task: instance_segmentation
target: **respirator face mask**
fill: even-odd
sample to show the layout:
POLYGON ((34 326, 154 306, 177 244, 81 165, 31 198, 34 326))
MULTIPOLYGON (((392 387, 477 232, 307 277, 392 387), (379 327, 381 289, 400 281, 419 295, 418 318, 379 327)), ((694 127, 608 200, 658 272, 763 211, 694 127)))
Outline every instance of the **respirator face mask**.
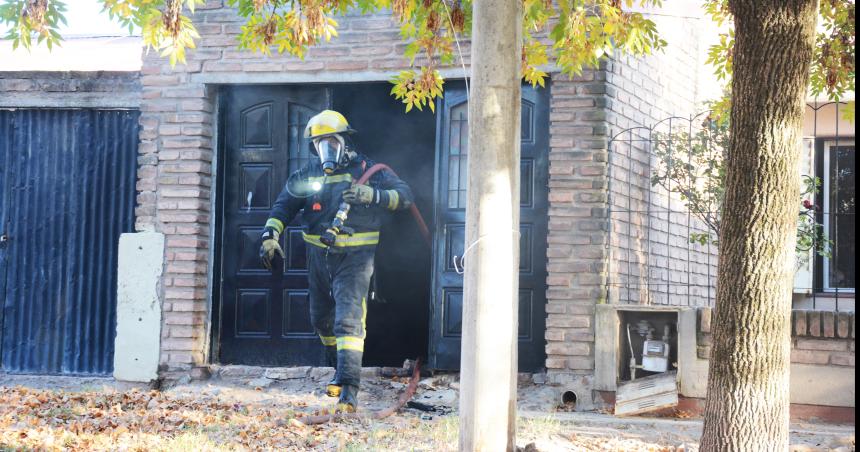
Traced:
POLYGON ((345 158, 345 144, 343 138, 338 135, 329 135, 331 136, 322 137, 314 141, 314 146, 322 168, 325 174, 330 174, 334 172, 345 158))

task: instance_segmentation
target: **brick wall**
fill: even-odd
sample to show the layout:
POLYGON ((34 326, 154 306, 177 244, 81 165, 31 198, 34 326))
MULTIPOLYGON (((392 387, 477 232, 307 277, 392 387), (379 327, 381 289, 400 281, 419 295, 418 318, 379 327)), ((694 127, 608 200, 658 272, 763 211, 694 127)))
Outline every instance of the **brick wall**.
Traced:
MULTIPOLYGON (((699 31, 708 19, 660 15, 652 17, 668 45, 664 51, 647 58, 620 57, 613 60, 607 74, 611 98, 608 119, 612 140, 610 146, 610 173, 609 280, 608 301, 614 303, 681 305, 699 306, 712 304, 716 271, 716 248, 689 243, 690 234, 706 231, 703 223, 689 213, 679 196, 651 183, 651 176, 659 164, 653 153, 658 135, 698 129, 702 118, 697 116, 705 99, 699 97, 699 31)), ((670 144, 679 154, 686 155, 687 142, 670 144)))
MULTIPOLYGON (((585 72, 582 77, 569 81, 564 77, 554 76, 551 107, 550 204, 547 328, 547 372, 550 383, 576 383, 588 388, 594 367, 594 321, 595 304, 603 302, 641 302, 646 299, 634 290, 621 294, 619 289, 634 281, 627 276, 647 274, 640 255, 646 244, 644 229, 650 222, 641 205, 649 186, 647 164, 651 155, 641 146, 628 154, 610 145, 610 138, 627 128, 650 125, 669 115, 688 115, 695 110, 697 78, 697 47, 690 44, 698 41, 696 19, 666 15, 651 15, 669 43, 665 52, 642 58, 623 56, 610 60, 597 71, 585 72), (638 211, 627 215, 615 211, 620 207, 638 211), (629 192, 620 185, 627 180, 633 181, 629 192), (628 168, 634 175, 628 178, 628 168)), ((673 246, 686 250, 686 238, 673 237, 673 246)), ((673 218, 671 223, 679 228, 680 218, 673 218)), ((665 252, 661 263, 668 265, 665 252)))
MULTIPOLYGON (((855 316, 853 312, 814 311, 809 310, 793 310, 792 315, 792 342, 791 363, 851 367, 855 367, 855 316)), ((703 308, 698 311, 697 351, 700 359, 709 359, 712 342, 712 308, 703 308)))
MULTIPOLYGON (((330 43, 311 49, 304 61, 276 54, 269 57, 235 49, 236 39, 242 20, 220 0, 210 0, 194 14, 201 38, 198 48, 189 52, 187 64, 173 68, 153 51, 144 57, 142 71, 142 109, 137 230, 156 230, 166 234, 167 248, 163 286, 164 317, 161 364, 166 372, 184 372, 208 361, 209 269, 213 167, 217 85, 227 83, 291 83, 386 80, 407 65, 401 55, 404 47, 395 23, 386 15, 372 17, 351 15, 339 19, 339 36, 330 43)), ((554 74, 552 78, 549 200, 550 210, 548 245, 547 365, 550 381, 558 383, 593 373, 594 307, 605 291, 607 235, 608 141, 611 126, 617 129, 625 113, 619 112, 618 83, 607 80, 616 62, 598 70, 587 71, 573 80, 554 74)), ((463 75, 459 65, 442 70, 449 76, 463 75)), ((642 59, 654 69, 661 69, 660 56, 658 60, 642 59)), ((468 65, 468 43, 462 45, 468 65)), ((650 112, 646 103, 636 106, 650 112)))
POLYGON ((607 168, 607 104, 605 70, 585 71, 582 76, 569 80, 563 76, 554 76, 553 81, 550 117, 551 122, 549 199, 548 268, 547 316, 546 327, 548 377, 552 383, 563 383, 578 374, 589 374, 593 372, 594 306, 602 294, 605 247, 607 168))

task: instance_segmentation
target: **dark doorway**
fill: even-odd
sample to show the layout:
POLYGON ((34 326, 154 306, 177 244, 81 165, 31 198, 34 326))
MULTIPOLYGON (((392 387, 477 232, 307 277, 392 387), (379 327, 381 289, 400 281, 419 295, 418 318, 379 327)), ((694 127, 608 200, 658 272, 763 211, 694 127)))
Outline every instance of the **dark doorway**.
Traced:
MULTIPOLYGON (((405 358, 426 357, 429 333, 431 253, 411 216, 406 212, 398 212, 384 225, 376 258, 376 278, 379 297, 368 305, 367 333, 364 366, 401 366, 405 358)), ((390 83, 367 83, 362 84, 336 85, 332 96, 334 109, 343 113, 358 132, 355 137, 358 149, 375 161, 389 165, 412 189, 418 207, 432 231, 435 137, 436 117, 429 110, 405 112, 405 105, 390 96, 390 83)))
MULTIPOLYGON (((437 144, 437 170, 434 257, 434 287, 431 323, 430 366, 437 369, 458 369, 460 362, 463 297, 463 278, 456 270, 453 263, 454 256, 462 256, 464 252, 466 192, 468 182, 466 173, 468 154, 468 100, 463 83, 446 83, 445 97, 440 108, 437 144)), ((545 362, 545 323, 548 208, 549 88, 534 89, 529 86, 522 86, 522 105, 520 223, 520 255, 518 361, 520 371, 534 371, 543 367, 545 362)))
MULTIPOLYGON (((258 262, 259 235, 270 208, 290 173, 304 165, 309 157, 302 133, 308 118, 326 107, 342 112, 358 132, 354 137, 358 149, 375 161, 388 164, 413 188, 418 206, 428 223, 432 220, 436 118, 431 112, 404 113, 404 105, 390 97, 390 84, 384 83, 289 86, 248 86, 223 88, 221 110, 221 163, 219 173, 219 219, 217 243, 220 288, 213 320, 217 326, 214 355, 223 363, 275 366, 282 365, 322 365, 322 347, 309 322, 305 249, 300 233, 300 217, 290 223, 282 245, 287 256, 286 266, 278 260, 275 274, 265 271, 258 262)), ((408 212, 394 214, 384 226, 376 260, 377 299, 369 301, 364 366, 400 366, 406 358, 426 355, 428 344, 428 315, 430 308, 431 254, 408 212)))

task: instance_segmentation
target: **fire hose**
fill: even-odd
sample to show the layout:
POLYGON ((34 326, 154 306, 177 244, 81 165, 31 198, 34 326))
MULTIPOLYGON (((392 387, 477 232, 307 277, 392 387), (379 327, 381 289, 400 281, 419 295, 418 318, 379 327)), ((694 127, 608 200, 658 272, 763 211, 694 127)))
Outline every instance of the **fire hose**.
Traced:
MULTIPOLYGON (((329 246, 334 245, 338 234, 344 227, 351 206, 347 203, 343 202, 340 206, 331 225, 326 231, 321 238, 321 242, 329 246)), ((431 236, 428 228, 414 201, 410 206, 409 210, 419 229, 428 247, 431 247, 431 236)), ((384 164, 375 164, 364 172, 360 178, 356 181, 356 185, 362 185, 368 182, 371 177, 379 171, 386 170, 397 176, 397 174, 388 166, 384 164)))
POLYGON ((378 420, 383 419, 393 414, 403 407, 413 396, 417 388, 420 377, 420 359, 416 359, 413 370, 411 379, 406 389, 400 396, 395 404, 385 409, 368 413, 339 413, 327 414, 303 417, 298 420, 306 425, 314 425, 326 423, 333 420, 358 419, 371 419, 378 420))

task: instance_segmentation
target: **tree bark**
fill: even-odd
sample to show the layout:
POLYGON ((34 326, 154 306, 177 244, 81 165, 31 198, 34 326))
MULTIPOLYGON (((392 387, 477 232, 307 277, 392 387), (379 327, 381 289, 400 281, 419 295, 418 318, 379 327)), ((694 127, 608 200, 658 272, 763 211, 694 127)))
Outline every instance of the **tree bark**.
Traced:
POLYGON ((522 2, 505 0, 483 0, 473 4, 471 87, 469 103, 469 145, 463 318, 463 332, 461 346, 460 451, 498 451, 515 449, 518 288, 519 232, 520 107, 521 92, 520 85, 522 2))
POLYGON ((729 0, 735 23, 730 140, 726 163, 726 188, 721 224, 714 342, 710 363, 704 426, 701 447, 703 451, 742 451, 788 450, 789 406, 790 322, 794 256, 800 187, 797 175, 804 108, 813 51, 817 0, 729 0))

